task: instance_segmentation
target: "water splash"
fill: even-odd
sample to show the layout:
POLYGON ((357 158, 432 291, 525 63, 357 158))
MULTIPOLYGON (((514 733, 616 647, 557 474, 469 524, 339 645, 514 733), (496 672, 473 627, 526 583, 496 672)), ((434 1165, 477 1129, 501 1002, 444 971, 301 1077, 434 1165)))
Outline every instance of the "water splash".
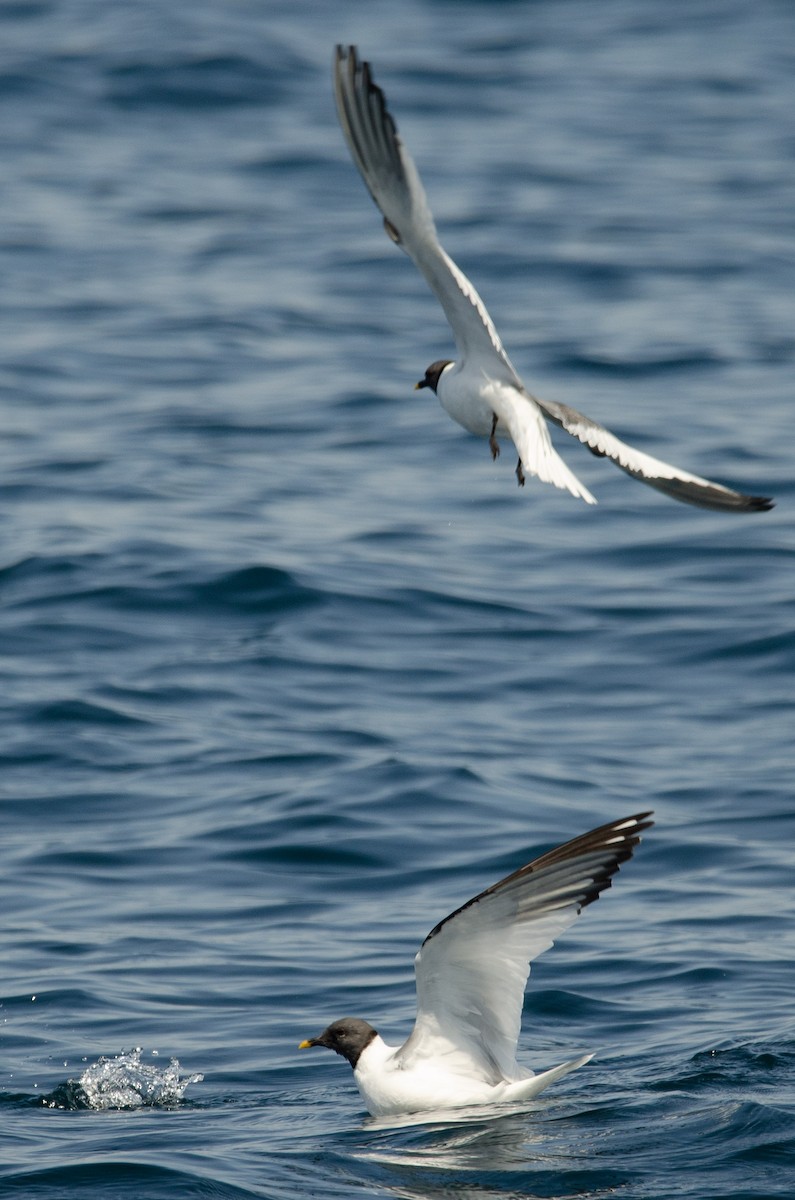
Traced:
POLYGON ((141 1062, 141 1048, 139 1047, 110 1059, 103 1056, 86 1068, 78 1080, 69 1080, 42 1100, 46 1107, 55 1108, 108 1110, 113 1109, 135 1109, 143 1107, 168 1107, 180 1103, 189 1084, 203 1081, 202 1073, 180 1077, 180 1063, 173 1057, 166 1067, 141 1062))

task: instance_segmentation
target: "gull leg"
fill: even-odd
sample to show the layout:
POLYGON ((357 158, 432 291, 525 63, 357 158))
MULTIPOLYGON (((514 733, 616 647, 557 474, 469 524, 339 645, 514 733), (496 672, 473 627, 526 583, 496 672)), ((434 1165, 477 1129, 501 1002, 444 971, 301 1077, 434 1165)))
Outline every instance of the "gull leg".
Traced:
POLYGON ((493 414, 492 426, 489 438, 489 444, 493 461, 500 455, 500 448, 496 438, 496 430, 498 422, 498 416, 493 414))
POLYGON ((521 488, 525 486, 525 475, 523 470, 521 458, 517 461, 516 474, 518 484, 521 488))

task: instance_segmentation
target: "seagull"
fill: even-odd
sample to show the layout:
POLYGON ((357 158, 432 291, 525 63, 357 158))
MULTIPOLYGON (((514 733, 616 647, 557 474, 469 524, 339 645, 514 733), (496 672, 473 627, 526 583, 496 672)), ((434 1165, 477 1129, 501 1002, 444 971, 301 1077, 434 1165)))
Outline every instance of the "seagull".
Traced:
POLYGON ((653 825, 649 811, 605 824, 550 851, 512 873, 459 907, 430 931, 415 958, 417 1017, 412 1033, 402 1047, 388 1045, 367 1021, 351 1017, 335 1021, 317 1036, 300 1042, 299 1049, 327 1047, 348 1060, 368 1112, 377 1117, 465 1107, 513 1104, 530 1100, 552 1083, 591 1060, 592 1054, 585 1054, 538 1074, 517 1064, 516 1057, 525 988, 532 960, 542 953, 612 881, 621 864, 631 857, 643 831, 653 825))
POLYGON ((471 433, 488 439, 493 459, 499 455, 498 435, 509 435, 518 451, 517 480, 523 486, 527 474, 567 491, 589 504, 597 503, 591 493, 573 473, 552 446, 547 420, 585 444, 595 456, 608 458, 629 475, 675 499, 702 508, 736 512, 770 510, 774 503, 766 497, 749 496, 674 467, 628 445, 595 421, 565 404, 539 399, 526 389, 507 355, 493 321, 476 289, 440 244, 421 180, 387 107, 384 92, 374 83, 370 63, 360 60, 356 46, 336 46, 333 68, 334 90, 340 123, 354 162, 383 217, 386 233, 412 260, 440 302, 451 327, 459 354, 458 360, 440 359, 432 363, 415 387, 432 389, 449 415, 471 433))

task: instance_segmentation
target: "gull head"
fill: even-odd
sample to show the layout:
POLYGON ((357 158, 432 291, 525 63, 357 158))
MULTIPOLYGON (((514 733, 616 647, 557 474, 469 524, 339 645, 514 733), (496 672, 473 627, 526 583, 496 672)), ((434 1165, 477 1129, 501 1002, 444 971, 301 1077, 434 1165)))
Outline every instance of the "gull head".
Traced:
POLYGON ((415 385, 415 390, 430 387, 435 394, 437 391, 439 380, 444 370, 449 366, 453 365, 452 360, 437 360, 430 365, 426 370, 424 378, 415 385))
POLYGON ((304 1049, 318 1046, 328 1048, 345 1058, 355 1068, 361 1053, 377 1035, 376 1030, 367 1022, 358 1018, 344 1018, 334 1022, 316 1037, 302 1041, 297 1048, 304 1049))

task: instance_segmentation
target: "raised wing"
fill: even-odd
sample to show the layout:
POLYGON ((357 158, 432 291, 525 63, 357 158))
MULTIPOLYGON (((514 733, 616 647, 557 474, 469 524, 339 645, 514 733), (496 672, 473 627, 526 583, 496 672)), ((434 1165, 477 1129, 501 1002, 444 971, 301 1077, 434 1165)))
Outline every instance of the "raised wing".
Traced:
POLYGON ((608 458, 632 477, 679 501, 703 508, 726 511, 766 511, 774 507, 774 502, 768 498, 743 494, 685 471, 655 458, 626 444, 602 426, 576 410, 566 405, 534 398, 542 412, 556 424, 587 446, 596 456, 608 458))
POLYGON ((441 303, 452 330, 462 359, 476 352, 493 360, 492 375, 519 383, 495 327, 477 291, 440 245, 433 219, 418 172, 397 131, 395 123, 387 108, 384 93, 373 81, 370 64, 359 59, 356 47, 336 46, 333 68, 334 89, 339 119, 352 157, 373 199, 383 215, 386 232, 411 258, 441 303))
POLYGON ((445 1057, 450 1070, 478 1074, 490 1084, 519 1078, 528 1073, 517 1067, 515 1055, 519 1035, 524 992, 531 961, 544 951, 606 887, 622 862, 630 858, 642 832, 653 823, 648 812, 602 826, 564 844, 509 875, 459 908, 432 930, 415 958, 418 1010, 415 1028, 397 1056, 408 1067, 427 1057, 445 1057))

